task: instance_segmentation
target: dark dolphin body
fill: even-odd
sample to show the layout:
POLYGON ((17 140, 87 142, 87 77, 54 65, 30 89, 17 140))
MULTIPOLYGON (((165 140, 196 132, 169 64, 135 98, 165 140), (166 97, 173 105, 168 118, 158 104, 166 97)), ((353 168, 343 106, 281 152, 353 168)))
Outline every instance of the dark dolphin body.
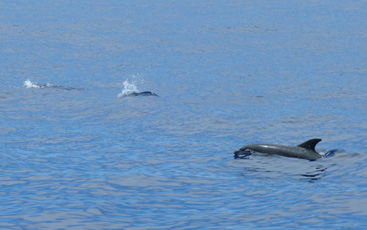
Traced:
POLYGON ((123 95, 123 97, 138 96, 158 96, 158 95, 149 91, 144 91, 142 92, 134 92, 127 94, 123 95))
POLYGON ((287 157, 299 158, 303 159, 314 160, 318 159, 323 156, 315 151, 315 145, 321 141, 321 139, 311 139, 299 145, 295 146, 288 146, 272 144, 253 144, 247 145, 243 147, 239 150, 234 152, 234 158, 242 158, 246 156, 251 155, 252 152, 256 152, 279 155, 287 157))

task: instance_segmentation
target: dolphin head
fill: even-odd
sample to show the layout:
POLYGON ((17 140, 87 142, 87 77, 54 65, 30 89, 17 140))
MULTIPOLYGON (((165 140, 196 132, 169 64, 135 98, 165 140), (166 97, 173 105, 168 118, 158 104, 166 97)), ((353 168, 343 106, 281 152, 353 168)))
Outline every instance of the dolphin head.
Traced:
POLYGON ((238 159, 243 159, 251 155, 251 148, 248 148, 248 146, 245 146, 243 147, 239 150, 238 151, 234 151, 234 157, 235 159, 240 158, 238 159))

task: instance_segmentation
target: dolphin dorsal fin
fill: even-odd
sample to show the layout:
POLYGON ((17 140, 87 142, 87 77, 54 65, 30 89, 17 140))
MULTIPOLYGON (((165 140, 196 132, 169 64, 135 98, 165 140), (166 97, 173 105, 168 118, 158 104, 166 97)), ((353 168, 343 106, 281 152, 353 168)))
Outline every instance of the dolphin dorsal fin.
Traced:
POLYGON ((316 144, 320 142, 322 140, 320 139, 313 139, 309 140, 303 143, 298 145, 300 147, 311 150, 316 152, 315 149, 316 144))

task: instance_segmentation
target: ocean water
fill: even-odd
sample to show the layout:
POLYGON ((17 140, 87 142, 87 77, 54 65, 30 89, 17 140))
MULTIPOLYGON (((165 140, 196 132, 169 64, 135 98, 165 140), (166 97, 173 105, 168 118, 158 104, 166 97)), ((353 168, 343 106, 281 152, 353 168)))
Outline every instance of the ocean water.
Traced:
POLYGON ((365 229, 367 225, 367 151, 367 52, 366 1, 262 1, 165 1, 100 1, 15 1, 3 0, 0 6, 0 229, 293 229, 365 229), (312 138, 323 138, 316 148, 321 154, 334 153, 332 157, 312 161, 274 156, 250 156, 245 159, 234 159, 232 152, 249 143, 267 143, 296 145, 312 138), (159 97, 122 97, 128 93, 150 91, 159 97))

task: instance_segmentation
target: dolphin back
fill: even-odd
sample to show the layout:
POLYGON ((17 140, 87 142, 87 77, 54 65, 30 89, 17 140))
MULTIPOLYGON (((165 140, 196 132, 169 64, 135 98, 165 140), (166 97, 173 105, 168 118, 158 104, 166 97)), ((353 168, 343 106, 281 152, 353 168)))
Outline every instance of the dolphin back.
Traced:
POLYGON ((133 92, 126 94, 122 95, 124 96, 118 96, 121 97, 125 97, 140 96, 154 96, 158 97, 158 95, 157 94, 150 91, 145 91, 141 92, 133 92))

